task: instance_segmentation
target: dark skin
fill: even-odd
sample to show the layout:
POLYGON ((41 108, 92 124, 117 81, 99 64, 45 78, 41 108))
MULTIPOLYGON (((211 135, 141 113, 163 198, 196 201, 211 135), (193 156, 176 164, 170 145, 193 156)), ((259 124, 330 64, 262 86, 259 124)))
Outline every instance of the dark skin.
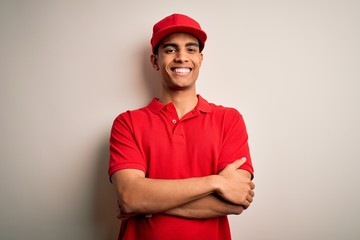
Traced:
MULTIPOLYGON (((127 218, 135 215, 159 213, 189 218, 208 218, 224 216, 231 214, 241 214, 243 210, 249 207, 253 200, 255 184, 251 181, 252 176, 248 171, 238 169, 247 159, 240 159, 228 165, 217 174, 201 177, 173 180, 147 179, 144 172, 134 169, 124 169, 113 174, 112 179, 115 185, 119 201, 119 218, 127 218)), ((158 54, 151 55, 151 62, 155 70, 159 71, 162 79, 162 93, 159 99, 164 104, 172 102, 180 119, 197 105, 196 82, 204 55, 200 52, 198 40, 192 35, 184 33, 174 33, 163 39, 158 48, 158 54)))

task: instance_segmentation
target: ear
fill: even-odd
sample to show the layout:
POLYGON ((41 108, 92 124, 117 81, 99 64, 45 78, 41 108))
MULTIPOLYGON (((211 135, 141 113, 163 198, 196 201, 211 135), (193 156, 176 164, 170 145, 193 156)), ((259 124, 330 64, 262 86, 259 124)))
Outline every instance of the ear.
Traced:
POLYGON ((152 54, 150 58, 150 60, 154 69, 157 71, 159 71, 160 67, 159 69, 158 60, 158 59, 157 55, 152 54))

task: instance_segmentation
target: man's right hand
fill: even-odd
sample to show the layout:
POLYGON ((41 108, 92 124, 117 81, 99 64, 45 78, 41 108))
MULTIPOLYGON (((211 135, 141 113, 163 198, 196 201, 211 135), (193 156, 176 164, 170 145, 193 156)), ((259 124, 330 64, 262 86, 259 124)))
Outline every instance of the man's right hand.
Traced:
POLYGON ((253 200, 255 184, 251 180, 251 176, 245 171, 239 171, 238 168, 246 162, 246 158, 241 158, 228 165, 217 175, 221 177, 220 185, 217 190, 217 194, 225 200, 230 202, 230 203, 238 205, 242 205, 245 209, 249 207, 253 200))

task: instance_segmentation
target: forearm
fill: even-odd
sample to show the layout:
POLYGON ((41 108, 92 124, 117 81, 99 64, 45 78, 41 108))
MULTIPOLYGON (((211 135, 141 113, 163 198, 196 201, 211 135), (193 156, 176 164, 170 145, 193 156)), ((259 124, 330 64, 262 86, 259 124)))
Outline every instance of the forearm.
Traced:
POLYGON ((236 205, 228 203, 229 202, 224 201, 215 195, 213 194, 193 201, 183 205, 169 210, 165 212, 165 214, 179 217, 201 219, 219 217, 234 214, 238 215, 242 213, 244 209, 244 207, 240 205, 236 205))
POLYGON ((128 213, 138 213, 145 214, 163 212, 183 205, 211 194, 216 191, 217 181, 218 176, 214 175, 204 177, 175 180, 163 180, 146 178, 142 176, 133 174, 134 170, 122 170, 121 173, 115 173, 114 178, 121 207, 123 212, 128 213))
MULTIPOLYGON (((164 213, 170 215, 179 217, 190 218, 206 218, 219 217, 228 215, 233 214, 238 215, 242 213, 245 208, 242 204, 235 204, 225 200, 221 198, 216 194, 212 194, 205 197, 196 200, 175 208, 169 210, 164 213)), ((241 175, 249 179, 253 176, 248 171, 240 169, 236 171, 241 175)))
MULTIPOLYGON (((201 199, 214 193, 224 200, 237 206, 243 205, 246 209, 252 201, 254 186, 249 177, 243 175, 241 171, 236 170, 245 160, 240 160, 230 164, 217 175, 211 175, 202 177, 173 180, 166 180, 145 178, 144 172, 134 169, 127 169, 121 170, 112 175, 112 179, 115 184, 121 209, 124 214, 149 214, 163 212, 179 207, 199 199, 201 199)), ((223 214, 227 210, 212 209, 212 213, 223 214)), ((204 211, 201 211, 201 215, 205 215, 204 211)), ((212 203, 208 198, 208 203, 212 203)), ((200 216, 200 209, 198 213, 200 216)), ((194 205, 192 208, 195 209, 194 205)))

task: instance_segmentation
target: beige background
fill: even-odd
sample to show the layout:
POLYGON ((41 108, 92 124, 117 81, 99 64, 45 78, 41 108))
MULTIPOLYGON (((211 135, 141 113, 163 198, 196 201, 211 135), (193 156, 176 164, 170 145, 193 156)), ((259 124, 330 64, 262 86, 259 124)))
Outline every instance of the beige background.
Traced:
POLYGON ((359 223, 360 219, 359 163, 360 159, 360 46, 360 2, 355 0, 309 1, 210 1, 206 0, 188 1, 40 1, 0 0, 0 109, 0 239, 55 239, 115 239, 119 223, 115 218, 115 198, 107 178, 108 144, 109 131, 113 120, 120 112, 146 105, 158 91, 158 80, 149 63, 151 29, 154 22, 174 12, 185 13, 197 19, 209 35, 204 54, 204 61, 198 84, 198 92, 211 102, 236 107, 245 117, 250 137, 250 143, 256 174, 256 200, 251 208, 241 215, 230 217, 234 239, 273 240, 297 240, 304 239, 351 240, 360 239, 359 223))

